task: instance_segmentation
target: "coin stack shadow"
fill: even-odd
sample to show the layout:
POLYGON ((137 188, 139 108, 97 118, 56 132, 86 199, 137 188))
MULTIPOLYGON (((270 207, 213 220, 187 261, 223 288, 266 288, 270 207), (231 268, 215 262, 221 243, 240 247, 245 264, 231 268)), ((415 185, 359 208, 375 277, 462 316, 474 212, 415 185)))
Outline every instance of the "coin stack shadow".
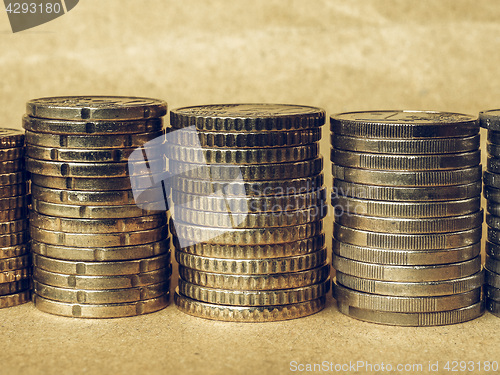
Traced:
POLYGON ((10 307, 25 303, 30 300, 30 288, 31 264, 29 250, 28 217, 28 205, 27 182, 24 161, 24 132, 14 129, 0 128, 0 261, 0 308, 10 307))
POLYGON ((30 212, 30 229, 33 257, 33 300, 38 309, 52 314, 83 318, 108 318, 133 316, 160 310, 168 304, 171 269, 167 220, 165 211, 145 211, 135 203, 130 178, 134 164, 129 167, 127 161, 134 150, 151 140, 164 138, 162 117, 166 114, 166 103, 154 99, 119 97, 62 97, 37 99, 27 103, 27 114, 23 119, 23 126, 26 130, 26 166, 31 175, 32 208, 30 212))
POLYGON ((180 310, 195 316, 223 321, 262 322, 299 318, 318 312, 323 308, 330 283, 322 223, 326 210, 322 171, 323 161, 319 155, 319 142, 326 114, 322 109, 303 106, 262 104, 214 105, 180 108, 171 112, 171 131, 167 136, 169 166, 171 173, 179 173, 172 186, 173 215, 171 224, 180 276, 175 300, 180 310))
POLYGON ((487 150, 488 156, 487 165, 487 169, 484 173, 484 195, 487 201, 487 212, 486 216, 487 230, 485 274, 485 285, 486 307, 488 311, 500 318, 500 110, 482 111, 479 115, 480 126, 487 129, 487 150))
POLYGON ((332 202, 335 212, 332 264, 336 270, 336 281, 333 285, 333 293, 341 312, 354 318, 382 324, 409 326, 426 326, 459 323, 479 316, 483 313, 482 294, 483 274, 481 270, 480 244, 483 213, 480 208, 481 176, 479 141, 479 128, 477 118, 466 115, 438 112, 408 111, 378 111, 374 112, 343 113, 331 117, 331 156, 334 180, 332 202))

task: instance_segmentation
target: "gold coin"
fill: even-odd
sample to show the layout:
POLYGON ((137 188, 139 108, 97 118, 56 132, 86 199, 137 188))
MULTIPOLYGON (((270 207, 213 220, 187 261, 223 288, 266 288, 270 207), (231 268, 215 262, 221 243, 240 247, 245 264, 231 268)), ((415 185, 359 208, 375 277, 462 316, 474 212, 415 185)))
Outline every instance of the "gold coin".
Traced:
POLYGON ((31 293, 29 289, 23 291, 12 294, 1 296, 0 297, 0 308, 6 308, 15 306, 23 304, 29 302, 31 294, 31 293))

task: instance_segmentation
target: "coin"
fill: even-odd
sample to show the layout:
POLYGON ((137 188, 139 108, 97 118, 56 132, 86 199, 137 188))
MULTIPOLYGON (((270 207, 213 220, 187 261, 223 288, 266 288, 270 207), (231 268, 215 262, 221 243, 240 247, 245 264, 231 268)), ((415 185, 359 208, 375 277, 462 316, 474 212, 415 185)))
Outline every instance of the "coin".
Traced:
POLYGON ((77 201, 75 205, 69 205, 58 203, 52 203, 46 202, 36 199, 32 199, 32 209, 37 212, 45 215, 69 218, 92 219, 135 218, 146 214, 146 211, 134 204, 126 205, 95 206, 79 205, 77 201))
POLYGON ((369 279, 385 281, 414 282, 441 281, 449 280, 466 277, 481 271, 481 259, 478 257, 463 262, 451 264, 430 265, 420 266, 401 266, 373 264, 361 262, 333 255, 332 260, 332 264, 337 271, 354 276, 369 279))
POLYGON ((22 207, 22 205, 20 208, 10 209, 0 211, 0 221, 10 221, 22 219, 26 219, 28 217, 28 213, 27 206, 22 207))
POLYGON ((326 249, 322 249, 315 252, 302 255, 280 258, 243 260, 212 258, 176 251, 175 256, 178 264, 191 269, 200 271, 224 274, 243 275, 258 274, 263 275, 296 272, 315 268, 322 265, 326 260, 326 249))
POLYGON ((484 196, 488 201, 489 202, 499 204, 500 202, 500 189, 494 188, 489 186, 485 186, 484 189, 483 194, 484 192, 484 196))
POLYGON ((99 276, 126 275, 144 273, 160 269, 167 267, 170 261, 170 253, 168 252, 161 255, 150 258, 145 258, 138 260, 117 261, 109 262, 96 262, 68 261, 50 258, 37 254, 33 254, 33 262, 34 266, 47 271, 71 275, 92 276, 99 276))
POLYGON ((488 256, 486 257, 485 268, 497 274, 500 274, 500 261, 499 261, 494 258, 488 256))
POLYGON ((6 308, 16 306, 28 302, 30 299, 31 294, 29 289, 23 291, 12 294, 1 296, 0 297, 0 308, 6 308))
POLYGON ((176 292, 174 299, 175 303, 181 311, 194 316, 209 319, 238 322, 264 322, 294 319, 310 315, 320 311, 325 307, 325 297, 314 300, 294 304, 271 306, 236 306, 211 304, 194 300, 184 296, 180 295, 176 292))
POLYGON ((26 255, 30 252, 30 247, 29 243, 24 243, 22 244, 17 245, 10 247, 4 247, 0 248, 0 259, 4 259, 17 257, 21 256, 26 255))
POLYGON ((168 292, 156 298, 135 302, 112 304, 81 304, 60 302, 47 299, 35 294, 33 298, 36 307, 42 311, 57 315, 79 318, 114 318, 141 315, 158 311, 166 307, 169 301, 169 295, 168 292))
POLYGON ((2 248, 6 247, 10 247, 22 244, 26 242, 29 238, 27 231, 21 231, 19 232, 11 233, 3 235, 0 235, 0 247, 2 248))
POLYGON ((4 222, 0 222, 0 235, 11 234, 9 233, 19 232, 27 229, 28 225, 28 221, 25 219, 21 219, 17 220, 4 222))
POLYGON ((359 308, 340 302, 338 306, 340 312, 353 318, 364 321, 381 324, 389 325, 422 327, 429 326, 456 324, 472 320, 481 316, 484 312, 484 304, 481 302, 459 309, 447 311, 420 313, 406 313, 386 311, 379 311, 359 308))
POLYGON ((335 223, 334 226, 334 235, 337 240, 354 245, 383 249, 406 250, 430 250, 449 249, 458 247, 462 247, 474 244, 480 241, 482 233, 482 228, 480 227, 465 231, 437 234, 400 234, 380 233, 349 228, 335 223))
POLYGON ((167 103, 157 99, 134 97, 110 96, 68 96, 66 97, 51 97, 35 99, 28 101, 26 106, 28 116, 51 119, 74 120, 85 120, 89 119, 100 120, 122 120, 145 119, 165 116, 167 109, 167 103))
POLYGON ((26 279, 21 280, 8 283, 1 283, 0 286, 0 295, 6 295, 18 293, 29 289, 30 287, 30 281, 27 277, 26 279))
POLYGON ((333 282, 333 294, 335 299, 343 304, 363 309, 382 311, 407 312, 413 313, 418 312, 432 312, 453 310, 466 307, 481 302, 481 287, 475 289, 464 293, 440 296, 420 297, 387 296, 365 293, 360 292, 346 288, 333 282))
POLYGON ((41 187, 32 183, 31 188, 31 192, 34 199, 50 203, 73 204, 82 205, 96 206, 98 205, 107 206, 135 204, 133 192, 129 190, 113 191, 79 191, 56 189, 41 187))
POLYGON ((265 291, 240 291, 209 288, 189 283, 180 278, 178 288, 179 294, 188 298, 202 302, 220 305, 245 306, 275 306, 299 303, 312 300, 323 297, 330 290, 330 278, 321 283, 299 288, 265 291))
POLYGON ((41 175, 32 173, 31 176, 31 182, 36 186, 58 189, 93 191, 125 190, 130 190, 131 188, 130 178, 128 177, 109 178, 105 179, 87 178, 58 177, 41 175))
POLYGON ((485 186, 493 187, 499 189, 500 189, 500 174, 492 173, 488 171, 485 171, 484 174, 484 182, 485 186))
POLYGON ((185 253, 207 257, 216 258, 235 259, 261 259, 278 258, 308 254, 317 251, 324 247, 325 243, 325 236, 322 234, 316 236, 292 242, 276 244, 272 243, 259 245, 224 245, 200 243, 181 248, 178 241, 173 240, 177 250, 181 250, 185 253))
POLYGON ((0 148, 4 149, 7 148, 15 148, 24 146, 24 132, 18 129, 0 128, 0 148))
POLYGON ((61 288, 47 285, 34 281, 33 286, 34 292, 39 296, 50 300, 68 303, 81 304, 114 304, 134 302, 160 297, 169 291, 169 281, 145 286, 137 288, 117 289, 111 290, 80 290, 61 288))
MULTIPOLYGON (((29 172, 46 176, 65 177, 82 177, 107 178, 133 176, 146 174, 149 168, 145 171, 141 171, 142 165, 135 166, 131 163, 93 163, 87 162, 83 163, 63 162, 44 161, 30 158, 26 158, 26 168, 29 172)), ((167 170, 163 160, 149 160, 149 164, 153 170, 158 171, 167 170)))
POLYGON ((26 131, 26 137, 25 139, 27 147, 34 145, 45 147, 51 147, 75 149, 81 148, 85 149, 130 148, 135 148, 143 146, 147 142, 164 136, 163 131, 135 134, 120 134, 111 136, 93 135, 75 135, 40 133, 36 132, 26 131))
POLYGON ((408 139, 392 139, 376 138, 356 137, 332 133, 331 138, 331 143, 334 148, 350 151, 373 153, 410 155, 417 154, 436 154, 459 153, 477 150, 480 145, 480 138, 479 134, 467 137, 459 138, 444 138, 408 139))
POLYGON ((479 211, 481 204, 480 197, 458 200, 427 202, 405 202, 383 201, 376 201, 369 199, 361 199, 337 195, 334 191, 331 197, 331 203, 335 211, 335 215, 338 216, 345 213, 378 217, 395 218, 440 218, 464 215, 479 211))
POLYGON ((489 312, 498 317, 500 317, 500 302, 495 301, 491 299, 486 299, 486 307, 489 312))
POLYGON ((30 267, 31 263, 31 257, 27 254, 25 255, 19 256, 11 258, 6 258, 0 259, 0 272, 16 270, 18 270, 30 267))
POLYGON ((486 221, 487 225, 495 229, 496 229, 500 230, 500 217, 489 214, 487 214, 486 217, 486 221))
POLYGON ((295 178, 310 177, 321 172, 323 168, 323 161, 322 156, 309 160, 291 163, 276 163, 253 165, 235 165, 213 164, 212 165, 188 163, 171 160, 169 162, 170 169, 189 178, 207 180, 216 180, 230 182, 242 180, 247 181, 274 180, 280 180, 290 178, 295 178))
POLYGON ((487 230, 487 240, 496 244, 500 244, 500 231, 490 227, 488 227, 487 230))
POLYGON ((500 260, 500 245, 492 243, 488 241, 486 241, 486 254, 491 257, 496 259, 500 260))
POLYGON ((500 156, 500 145, 489 143, 487 145, 487 151, 488 155, 493 156, 496 158, 499 158, 500 156))
POLYGON ((333 148, 331 150, 331 161, 336 164, 347 167, 375 170, 393 170, 416 171, 443 170, 449 170, 473 167, 480 164, 480 150, 463 153, 431 155, 395 155, 383 154, 365 153, 341 150, 333 148))
POLYGON ((340 272, 336 272, 336 279, 338 284, 350 289, 360 292, 387 296, 406 297, 420 297, 443 296, 467 292, 472 290, 476 290, 482 287, 484 280, 484 275, 482 271, 470 276, 462 278, 443 281, 431 282, 404 282, 384 281, 367 279, 349 275, 340 272))
POLYGON ((273 212, 292 211, 314 207, 320 209, 326 204, 326 188, 296 195, 275 195, 269 196, 247 197, 243 196, 239 197, 229 197, 225 196, 220 193, 214 195, 202 196, 187 194, 181 191, 172 190, 171 197, 173 204, 182 204, 182 209, 188 209, 205 211, 210 212, 218 212, 227 213, 229 208, 232 214, 240 213, 259 212, 273 212))
POLYGON ((500 144, 500 131, 496 131, 490 130, 487 133, 487 141, 493 144, 500 144))
POLYGON ((231 290, 278 290, 283 289, 298 288, 320 283, 328 279, 330 272, 329 266, 326 264, 313 269, 297 272, 261 275, 247 275, 225 274, 213 273, 200 271, 181 266, 179 266, 179 274, 182 279, 191 283, 211 288, 231 290))
POLYGON ((173 191, 180 191, 186 194, 211 195, 215 192, 219 192, 223 191, 227 197, 232 196, 260 197, 263 196, 285 196, 301 194, 322 189, 324 179, 322 173, 314 176, 294 179, 280 180, 274 180, 258 182, 244 182, 228 183, 213 181, 190 179, 179 176, 173 178, 171 184, 173 191))
POLYGON ((318 142, 321 138, 321 128, 316 128, 285 131, 257 131, 233 132, 211 131, 192 131, 185 128, 180 132, 175 129, 167 129, 167 138, 169 143, 190 147, 194 146, 211 147, 236 147, 244 149, 258 147, 290 147, 303 145, 318 142))
POLYGON ((174 215, 174 219, 190 224, 222 228, 263 228, 288 226, 304 224, 323 219, 326 215, 327 211, 327 205, 320 207, 305 208, 293 211, 280 211, 269 213, 253 213, 243 214, 200 211, 182 208, 175 211, 174 215))
POLYGON ((95 150, 77 149, 65 149, 45 147, 30 145, 26 150, 27 156, 33 159, 64 162, 90 162, 92 163, 127 162, 130 155, 136 148, 126 148, 120 149, 116 148, 112 149, 99 149, 95 150))
POLYGON ((57 245, 52 245, 39 242, 35 240, 31 240, 31 246, 33 253, 42 255, 47 257, 76 262, 80 261, 99 262, 124 261, 131 260, 139 260, 144 258, 155 257, 169 252, 169 237, 162 240, 147 244, 129 246, 111 247, 72 247, 57 245))
POLYGON ((27 193, 27 183, 18 183, 20 184, 8 185, 2 186, 2 189, 0 189, 0 199, 3 198, 9 198, 17 196, 24 195, 27 193))
POLYGON ((489 130, 493 130, 497 131, 500 130, 500 124, 498 114, 499 114, 499 110, 489 110, 487 111, 483 111, 479 112, 479 119, 481 127, 485 128, 489 130))
POLYGON ((499 289, 500 289, 500 275, 485 268, 484 273, 485 271, 485 284, 496 288, 499 289))
POLYGON ((200 130, 217 131, 233 131, 237 132, 248 131, 265 131, 315 128, 323 125, 325 121, 325 111, 320 108, 297 105, 271 104, 225 104, 221 105, 208 105, 178 108, 171 111, 170 116, 170 123, 173 128, 182 128, 193 126, 200 130))
MULTIPOLYGON (((25 153, 24 147, 15 147, 13 148, 0 148, 0 160, 3 161, 12 161, 16 160, 21 159, 24 157, 24 153, 25 153)), ((1 142, 1 128, 0 130, 0 144, 1 142)))
POLYGON ((111 218, 105 219, 63 218, 43 215, 33 211, 30 214, 30 223, 35 227, 47 230, 61 232, 90 233, 111 233, 124 232, 139 231, 157 228, 166 224, 167 220, 166 215, 162 214, 134 217, 136 218, 124 218, 115 219, 111 218))
POLYGON ((79 120, 73 120, 69 121, 65 120, 57 120, 33 117, 25 115, 23 118, 23 128, 29 131, 40 133, 78 135, 108 135, 125 134, 144 133, 161 131, 163 126, 161 118, 152 118, 144 120, 121 120, 117 121, 111 120, 95 120, 91 121, 79 120))
POLYGON ((27 279, 30 277, 31 273, 29 268, 25 268, 23 269, 13 270, 0 272, 0 284, 7 283, 16 282, 22 280, 27 279))
POLYGON ((231 164, 250 164, 273 163, 296 162, 311 159, 317 156, 319 151, 319 143, 315 143, 299 146, 289 147, 238 149, 240 148, 202 148, 188 147, 173 145, 168 145, 164 151, 168 159, 192 163, 207 163, 214 164, 218 163, 231 164))
POLYGON ((477 257, 481 251, 481 243, 479 242, 468 246, 448 249, 426 250, 407 250, 379 249, 375 248, 358 246, 338 241, 334 238, 332 239, 333 249, 333 253, 339 256, 362 262, 404 266, 409 265, 432 265, 462 262, 477 257))
POLYGON ((33 280, 43 284, 57 287, 74 289, 79 290, 107 290, 112 289, 135 288, 164 282, 169 279, 171 272, 171 267, 169 267, 144 273, 115 276, 90 276, 68 275, 51 272, 35 267, 33 271, 33 280))
POLYGON ((479 124, 477 118, 474 116, 456 113, 427 111, 410 111, 408 110, 400 111, 381 110, 383 111, 371 111, 349 112, 337 114, 330 117, 331 131, 337 134, 373 138, 441 138, 464 137, 476 135, 479 131, 479 124))
POLYGON ((92 234, 84 233, 75 233, 50 231, 31 226, 30 231, 31 239, 48 244, 57 245, 63 244, 64 246, 77 247, 102 247, 125 246, 137 245, 159 241, 167 237, 169 229, 165 226, 149 230, 121 233, 92 234))
POLYGON ((485 295, 486 299, 489 299, 499 303, 500 300, 500 289, 492 287, 493 286, 486 285, 485 288, 485 295))
POLYGON ((487 170, 492 173, 500 173, 500 162, 498 158, 492 157, 491 156, 487 158, 487 170))
POLYGON ((334 177, 333 184, 333 194, 336 196, 345 196, 363 199, 390 201, 412 201, 421 203, 423 201, 445 201, 475 198, 481 193, 482 185, 480 180, 461 185, 441 186, 437 189, 434 187, 416 187, 376 186, 359 183, 348 182, 334 177))
POLYGON ((387 186, 413 186, 417 187, 430 186, 446 186, 471 183, 481 179, 481 166, 469 168, 450 170, 418 171, 419 172, 407 171, 391 171, 371 170, 356 168, 350 168, 332 164, 332 171, 334 178, 336 178, 350 182, 387 186))
POLYGON ((5 161, 0 161, 0 173, 3 174, 13 173, 22 171, 24 168, 24 159, 20 158, 20 159, 5 161))
POLYGON ((18 209, 22 207, 26 207, 28 203, 28 196, 26 195, 21 195, 17 196, 4 198, 0 198, 0 211, 13 210, 18 209))
POLYGON ((483 221, 483 211, 481 210, 473 213, 459 216, 428 218, 421 218, 415 219, 405 218, 379 217, 359 215, 352 213, 344 213, 336 216, 336 223, 345 227, 367 231, 392 234, 423 234, 427 233, 431 234, 455 232, 473 229, 481 226, 483 221))
POLYGON ((272 243, 285 243, 308 238, 320 234, 322 230, 322 222, 320 221, 299 225, 285 227, 271 228, 239 229, 232 229, 229 231, 226 229, 191 225, 175 220, 175 228, 172 224, 171 230, 176 236, 190 243, 190 245, 194 243, 203 242, 217 244, 240 245, 254 245, 272 243))

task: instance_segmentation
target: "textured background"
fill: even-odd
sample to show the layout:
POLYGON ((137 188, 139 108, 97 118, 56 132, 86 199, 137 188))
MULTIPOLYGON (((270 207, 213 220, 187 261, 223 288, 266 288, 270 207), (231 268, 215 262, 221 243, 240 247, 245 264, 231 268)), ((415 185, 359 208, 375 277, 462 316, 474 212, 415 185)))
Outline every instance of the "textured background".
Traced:
MULTIPOLYGON (((36 97, 58 95, 107 94, 148 96, 166 99, 171 107, 218 102, 283 102, 322 106, 330 113, 349 110, 406 108, 457 111, 471 113, 500 106, 500 23, 500 4, 494 1, 434 0, 416 1, 400 0, 326 1, 240 0, 184 1, 158 0, 83 0, 70 13, 47 24, 18 34, 12 34, 6 13, 0 9, 0 121, 4 127, 19 127, 26 100, 36 97)), ((227 324, 191 318, 180 313, 172 306, 154 315, 120 320, 88 321, 54 317, 34 310, 30 304, 0 312, 0 370, 6 374, 56 373, 160 372, 165 373, 288 373, 290 361, 309 362, 333 361, 342 363, 357 360, 391 363, 423 363, 452 360, 498 360, 500 352, 497 332, 500 321, 488 314, 478 320, 458 326, 420 329, 386 327, 359 322, 340 315, 330 300, 328 309, 310 318, 275 324, 227 324)), ((327 156, 329 139, 324 136, 323 151, 327 156)))

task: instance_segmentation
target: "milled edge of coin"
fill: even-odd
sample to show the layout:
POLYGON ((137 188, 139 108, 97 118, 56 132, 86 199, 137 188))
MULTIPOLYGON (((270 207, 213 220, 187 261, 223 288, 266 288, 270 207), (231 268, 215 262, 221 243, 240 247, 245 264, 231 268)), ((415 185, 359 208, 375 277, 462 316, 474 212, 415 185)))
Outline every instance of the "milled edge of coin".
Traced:
POLYGON ((165 155, 169 160, 173 160, 192 163, 207 163, 214 164, 218 163, 237 164, 251 164, 295 162, 311 159, 317 157, 319 153, 319 143, 315 143, 288 147, 276 147, 240 149, 238 148, 202 148, 188 147, 177 145, 169 145, 165 150, 165 155))
POLYGON ((23 147, 24 141, 25 136, 23 131, 18 129, 4 128, 0 128, 0 148, 10 148, 23 147))
POLYGON ((495 274, 500 274, 500 260, 498 260, 488 255, 486 257, 485 264, 485 268, 492 272, 497 273, 495 274))
POLYGON ((38 268, 54 273, 59 273, 68 275, 85 276, 118 276, 131 275, 150 272, 167 267, 170 263, 170 252, 165 253, 151 258, 124 261, 102 262, 97 262, 67 261, 49 258, 35 253, 33 255, 33 265, 38 268))
POLYGON ((43 284, 36 281, 33 282, 33 292, 39 296, 50 300, 67 303, 84 304, 113 304, 135 302, 159 297, 169 291, 170 280, 168 280, 157 284, 153 284, 136 288, 115 289, 101 290, 84 290, 61 288, 43 284))
POLYGON ((402 155, 384 154, 366 153, 341 150, 332 148, 330 153, 332 162, 338 165, 353 168, 380 170, 405 171, 451 170, 472 167, 480 164, 481 159, 479 150, 464 153, 448 154, 420 155, 402 155))
POLYGON ((396 139, 358 137, 331 133, 331 143, 334 148, 352 151, 391 154, 441 154, 465 152, 476 150, 480 148, 480 134, 467 137, 455 138, 431 138, 414 140, 412 139, 396 139))
POLYGON ((462 262, 477 257, 481 251, 481 241, 465 247, 447 249, 427 250, 404 250, 382 249, 364 247, 350 244, 339 241, 334 238, 332 240, 333 253, 341 257, 350 259, 366 263, 372 263, 407 266, 414 265, 431 265, 462 262))
POLYGON ((496 288, 500 289, 500 275, 485 268, 485 284, 496 288))
POLYGON ((336 300, 354 307, 371 310, 382 311, 409 312, 433 312, 454 310, 472 305, 481 301, 481 287, 463 293, 450 295, 438 296, 413 297, 399 296, 388 296, 359 292, 342 286, 334 282, 332 286, 333 290, 333 296, 336 300))
POLYGON ((5 283, 0 283, 0 295, 8 295, 24 291, 28 289, 30 289, 31 280, 28 278, 24 279, 23 279, 16 281, 5 283))
POLYGON ((172 180, 172 190, 182 191, 184 194, 199 195, 209 195, 219 191, 224 191, 225 196, 230 198, 234 196, 255 197, 280 196, 297 195, 319 190, 323 187, 324 181, 324 177, 322 173, 313 176, 294 179, 278 180, 273 180, 258 182, 245 182, 233 184, 228 184, 223 182, 189 179, 178 176, 172 180))
POLYGON ((486 241, 485 246, 486 253, 488 256, 498 260, 500 260, 500 246, 499 244, 495 244, 488 241, 486 241))
POLYGON ((315 300, 308 301, 295 304, 271 306, 254 306, 250 307, 238 306, 231 306, 212 304, 196 301, 181 295, 176 291, 174 298, 175 303, 180 311, 197 317, 214 320, 238 322, 266 322, 286 320, 299 318, 314 314, 320 311, 324 308, 326 299, 322 297, 315 300))
POLYGON ((320 234, 316 236, 292 242, 277 244, 247 245, 225 245, 201 243, 181 248, 175 238, 173 241, 176 249, 185 253, 207 257, 227 259, 248 259, 261 259, 278 258, 308 254, 319 250, 325 246, 325 234, 320 234))
POLYGON ((175 257, 179 265, 195 270, 212 273, 246 275, 261 275, 296 272, 315 268, 325 263, 327 256, 326 247, 317 251, 308 254, 289 257, 251 260, 240 260, 216 258, 212 258, 194 255, 180 251, 175 251, 175 257))
POLYGON ((0 297, 0 309, 3 308, 7 308, 19 305, 26 303, 30 301, 31 293, 30 289, 12 294, 1 296, 0 297))
POLYGON ((320 127, 325 123, 326 113, 322 108, 299 105, 263 103, 238 103, 234 104, 221 104, 194 106, 177 108, 170 111, 170 123, 173 128, 182 128, 193 126, 200 130, 241 131, 266 131, 281 130, 304 129, 320 127), (247 109, 238 111, 238 108, 243 109, 247 109))
POLYGON ((26 156, 32 159, 60 162, 79 163, 85 162, 94 163, 108 163, 113 162, 122 163, 127 162, 130 155, 137 148, 123 148, 101 149, 90 150, 84 149, 69 149, 63 148, 45 147, 33 145, 29 145, 26 149, 26 156))
POLYGON ((129 190, 107 191, 90 191, 70 190, 56 189, 41 187, 32 183, 31 186, 31 192, 33 199, 51 203, 74 205, 105 206, 125 205, 135 203, 133 191, 129 190))
POLYGON ((362 262, 340 257, 334 254, 332 257, 333 268, 343 273, 354 276, 364 278, 383 281, 413 282, 442 281, 466 277, 481 271, 481 260, 480 256, 467 261, 451 264, 446 264, 419 266, 405 266, 385 265, 362 262))
POLYGON ((89 121, 81 120, 72 120, 70 121, 41 118, 24 115, 22 127, 28 131, 53 134, 84 135, 104 135, 127 134, 134 134, 161 131, 163 127, 163 122, 161 118, 154 118, 139 120, 93 120, 89 121))
POLYGON ((500 131, 500 120, 499 116, 496 116, 492 113, 500 111, 496 109, 491 109, 493 110, 480 111, 479 114, 479 118, 480 126, 483 128, 490 130, 496 131, 500 131))
POLYGON ((87 290, 99 290, 120 289, 140 287, 163 282, 170 278, 172 271, 171 265, 168 265, 167 267, 149 272, 129 275, 95 276, 89 276, 69 275, 47 271, 36 267, 33 270, 33 280, 50 286, 87 290))
POLYGON ((338 195, 334 192, 331 196, 331 204, 336 211, 335 216, 339 213, 349 213, 366 216, 379 217, 406 218, 425 218, 446 217, 459 216, 479 211, 481 207, 481 198, 478 196, 473 198, 447 201, 425 202, 409 202, 379 201, 367 199, 362 199, 338 195))
POLYGON ((29 236, 28 231, 22 231, 20 232, 12 233, 10 234, 0 235, 0 246, 1 248, 8 247, 13 247, 17 245, 23 244, 29 240, 29 236))
POLYGON ((345 287, 360 292, 388 296, 411 297, 419 297, 442 296, 463 293, 482 287, 484 280, 484 274, 482 271, 467 277, 442 281, 432 282, 405 282, 385 281, 368 279, 346 274, 336 271, 336 283, 345 287))
MULTIPOLYGON (((7 161, 11 161, 18 160, 23 158, 25 153, 25 148, 23 147, 13 147, 11 148, 0 148, 0 159, 2 162, 7 161)), ((0 144, 1 142, 1 134, 0 136, 0 144)))
POLYGON ((409 171, 377 170, 373 170, 345 167, 334 164, 332 164, 332 173, 334 177, 345 181, 352 182, 371 184, 379 186, 414 186, 412 187, 448 186, 471 183, 481 179, 482 169, 481 164, 475 167, 451 170, 416 171, 418 172, 409 171))
POLYGON ((0 283, 8 283, 18 281, 29 278, 31 274, 31 269, 29 268, 23 268, 25 269, 20 269, 16 270, 0 272, 0 283))
POLYGON ((494 315, 500 317, 500 302, 499 302, 489 298, 485 300, 487 310, 494 315))
POLYGON ((480 241, 482 236, 482 226, 473 229, 457 232, 434 234, 404 234, 382 233, 359 230, 350 228, 334 223, 334 235, 337 240, 358 246, 376 248, 390 250, 432 250, 447 249, 459 247, 463 247, 474 244, 480 241))
POLYGON ((455 324, 461 323, 475 319, 484 314, 484 303, 480 302, 470 306, 456 310, 424 313, 408 313, 381 311, 362 309, 350 306, 341 302, 336 302, 340 312, 352 318, 368 322, 387 325, 424 327, 425 326, 437 326, 455 324))
POLYGON ((264 291, 260 290, 258 291, 244 290, 240 291, 209 288, 190 283, 179 278, 178 288, 179 294, 194 300, 207 303, 220 305, 243 306, 263 306, 284 305, 304 302, 317 299, 326 295, 330 289, 330 278, 320 283, 304 287, 279 290, 264 291))
POLYGON ((494 287, 489 285, 485 285, 484 291, 485 293, 485 298, 488 299, 492 300, 496 302, 500 302, 500 289, 494 287))
POLYGON ((303 271, 288 273, 261 275, 244 275, 222 274, 199 271, 185 267, 179 265, 179 274, 181 278, 191 283, 206 287, 210 287, 218 289, 237 290, 268 290, 285 289, 303 287, 321 282, 327 279, 330 274, 330 268, 328 264, 324 264, 316 268, 303 271))
POLYGON ((248 229, 232 229, 229 231, 226 229, 197 226, 177 221, 171 221, 170 227, 171 233, 180 238, 191 243, 198 243, 203 242, 207 243, 236 245, 241 244, 250 245, 254 245, 270 243, 279 243, 290 242, 303 239, 321 234, 323 228, 322 221, 317 221, 305 224, 286 227, 279 227, 248 229))
POLYGON ((33 300, 36 308, 42 311, 53 314, 76 318, 117 318, 141 315, 158 311, 166 307, 169 302, 169 294, 168 292, 161 296, 152 299, 135 302, 115 304, 76 304, 53 301, 39 296, 35 294, 33 300))
POLYGON ((143 97, 111 96, 65 96, 63 97, 48 97, 33 99, 29 100, 26 104, 27 114, 33 117, 37 117, 50 119, 71 120, 86 120, 90 119, 101 120, 118 120, 122 119, 126 120, 156 118, 166 115, 167 111, 167 104, 164 100, 143 97))
POLYGON ((184 146, 197 146, 219 148, 224 148, 229 147, 246 149, 256 147, 260 148, 271 147, 292 147, 317 142, 321 140, 321 127, 315 128, 296 130, 289 130, 257 132, 234 132, 212 131, 191 131, 185 128, 182 132, 176 132, 177 129, 166 127, 165 132, 169 143, 184 146))
POLYGON ((414 202, 429 201, 439 201, 465 199, 481 196, 482 186, 481 178, 473 182, 461 185, 440 186, 438 190, 436 187, 409 187, 387 186, 377 186, 360 183, 345 181, 338 178, 333 178, 333 194, 341 196, 347 196, 362 199, 366 199, 386 201, 414 202))
POLYGON ((139 260, 143 258, 147 258, 161 255, 169 252, 170 244, 170 238, 165 238, 163 240, 147 244, 119 247, 107 247, 109 248, 97 247, 86 248, 80 247, 69 247, 42 243, 35 240, 31 240, 31 248, 33 253, 51 258, 76 262, 80 261, 97 262, 123 261, 134 260, 139 260))
POLYGON ((483 211, 480 210, 473 213, 457 216, 426 218, 409 218, 377 217, 373 216, 359 215, 352 213, 344 213, 335 217, 335 221, 340 225, 354 229, 381 233, 400 234, 431 234, 446 233, 470 230, 481 226, 483 222, 483 211))
POLYGON ((0 272, 11 271, 23 269, 28 268, 31 266, 31 256, 28 254, 10 258, 6 258, 0 259, 0 272))
POLYGON ((491 172, 486 170, 483 174, 484 184, 486 186, 498 189, 500 189, 500 174, 491 172))

